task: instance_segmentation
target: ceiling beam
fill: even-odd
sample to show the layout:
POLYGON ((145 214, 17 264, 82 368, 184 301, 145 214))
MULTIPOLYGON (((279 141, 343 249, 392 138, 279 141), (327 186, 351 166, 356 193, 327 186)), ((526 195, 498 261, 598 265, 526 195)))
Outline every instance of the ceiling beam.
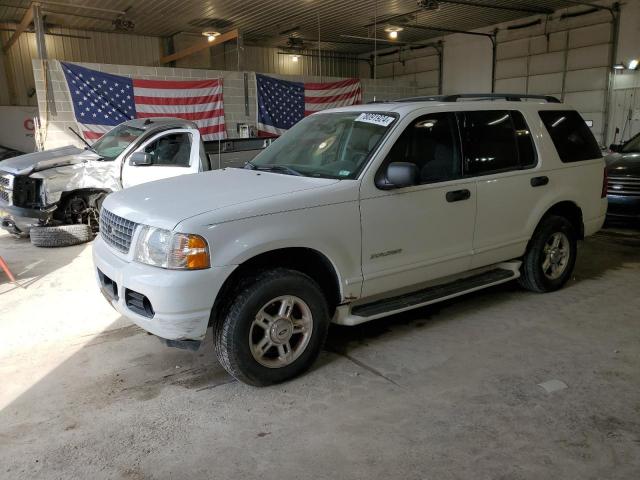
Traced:
POLYGON ((440 0, 441 3, 452 4, 475 7, 519 12, 535 14, 551 14, 555 11, 551 9, 540 7, 517 5, 510 6, 506 5, 482 3, 477 1, 457 0, 440 0))
POLYGON ((234 30, 224 33, 217 37, 212 42, 206 39, 180 51, 160 58, 160 63, 165 64, 170 63, 194 54, 198 52, 221 44, 231 40, 238 39, 239 37, 239 31, 235 28, 234 30))
POLYGON ((419 25, 409 24, 400 24, 405 28, 410 28, 424 30, 428 30, 447 33, 455 33, 487 37, 492 39, 494 38, 494 34, 463 30, 435 27, 419 25))
POLYGON ((4 46, 2 51, 7 52, 12 45, 16 43, 20 36, 29 26, 33 22, 34 16, 34 5, 39 5, 34 1, 26 11, 20 23, 16 27, 16 29, 14 33, 4 46))
POLYGON ((597 9, 610 11, 611 12, 615 10, 615 8, 611 6, 606 6, 592 3, 592 2, 573 0, 563 0, 566 2, 574 5, 578 5, 587 6, 597 9))

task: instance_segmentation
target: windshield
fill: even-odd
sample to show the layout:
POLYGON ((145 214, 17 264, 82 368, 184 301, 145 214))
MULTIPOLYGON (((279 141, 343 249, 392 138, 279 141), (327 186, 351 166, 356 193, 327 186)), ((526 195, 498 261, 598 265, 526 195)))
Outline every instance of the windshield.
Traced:
POLYGON ((323 178, 354 179, 375 148, 397 117, 388 114, 363 112, 341 112, 333 113, 315 114, 304 119, 294 126, 251 161, 250 167, 273 171, 277 173, 292 174, 323 178))
POLYGON ((104 135, 92 145, 93 150, 104 159, 109 160, 113 160, 119 156, 128 146, 142 135, 145 131, 144 129, 136 128, 123 124, 114 128, 104 135))
POLYGON ((640 152, 640 134, 638 134, 627 142, 620 151, 623 153, 640 152))

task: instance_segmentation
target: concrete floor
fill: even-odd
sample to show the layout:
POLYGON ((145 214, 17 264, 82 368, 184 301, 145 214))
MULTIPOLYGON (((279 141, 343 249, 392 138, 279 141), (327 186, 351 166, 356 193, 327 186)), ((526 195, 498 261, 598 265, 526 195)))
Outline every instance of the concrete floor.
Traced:
POLYGON ((639 232, 617 230, 599 234, 581 245, 575 277, 561 292, 544 295, 526 293, 511 283, 447 303, 353 328, 332 327, 326 350, 308 375, 283 385, 258 390, 233 381, 215 361, 210 340, 196 353, 169 349, 120 317, 103 300, 93 282, 89 245, 45 251, 0 233, 0 254, 8 260, 27 288, 17 289, 0 276, 0 479, 57 478, 178 479, 182 478, 347 479, 396 478, 409 479, 640 479, 640 236, 639 232), (548 394, 537 384, 554 379, 566 383, 568 388, 548 394))

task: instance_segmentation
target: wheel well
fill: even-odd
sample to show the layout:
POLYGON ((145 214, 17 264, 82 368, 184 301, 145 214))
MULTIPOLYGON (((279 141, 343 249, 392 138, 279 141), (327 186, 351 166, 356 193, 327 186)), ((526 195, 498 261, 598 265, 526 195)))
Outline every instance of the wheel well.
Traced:
POLYGON ((256 271, 277 267, 295 270, 306 274, 318 284, 326 297, 331 315, 341 300, 340 286, 337 274, 333 266, 327 257, 316 250, 298 247, 279 249, 260 254, 246 261, 237 267, 224 283, 217 296, 212 312, 211 321, 214 321, 227 304, 233 291, 240 281, 250 275, 255 275, 256 271))
POLYGON ((584 238, 584 228, 582 211, 575 203, 568 201, 563 201, 552 206, 545 214, 542 218, 544 218, 550 215, 555 215, 564 217, 572 224, 580 240, 584 238))
POLYGON ((103 194, 101 193, 108 194, 112 191, 103 189, 95 188, 86 188, 84 189, 79 189, 66 192, 63 192, 60 198, 60 202, 74 196, 79 195, 86 195, 88 196, 90 195, 103 194))

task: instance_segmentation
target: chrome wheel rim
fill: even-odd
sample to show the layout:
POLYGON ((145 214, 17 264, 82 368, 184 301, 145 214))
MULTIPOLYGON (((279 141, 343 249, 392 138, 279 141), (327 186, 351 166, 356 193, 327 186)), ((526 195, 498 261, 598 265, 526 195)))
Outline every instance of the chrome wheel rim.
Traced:
POLYGON ((291 295, 285 295, 273 299, 265 304, 258 312, 252 322, 249 333, 249 343, 252 355, 259 364, 269 368, 281 368, 292 364, 306 349, 311 337, 313 326, 313 318, 309 306, 301 298, 291 295))
POLYGON ((568 237, 563 232, 556 232, 550 236, 545 244, 544 251, 544 259, 542 265, 542 269, 544 274, 548 279, 553 280, 560 278, 565 271, 569 262, 571 251, 570 243, 568 237))

